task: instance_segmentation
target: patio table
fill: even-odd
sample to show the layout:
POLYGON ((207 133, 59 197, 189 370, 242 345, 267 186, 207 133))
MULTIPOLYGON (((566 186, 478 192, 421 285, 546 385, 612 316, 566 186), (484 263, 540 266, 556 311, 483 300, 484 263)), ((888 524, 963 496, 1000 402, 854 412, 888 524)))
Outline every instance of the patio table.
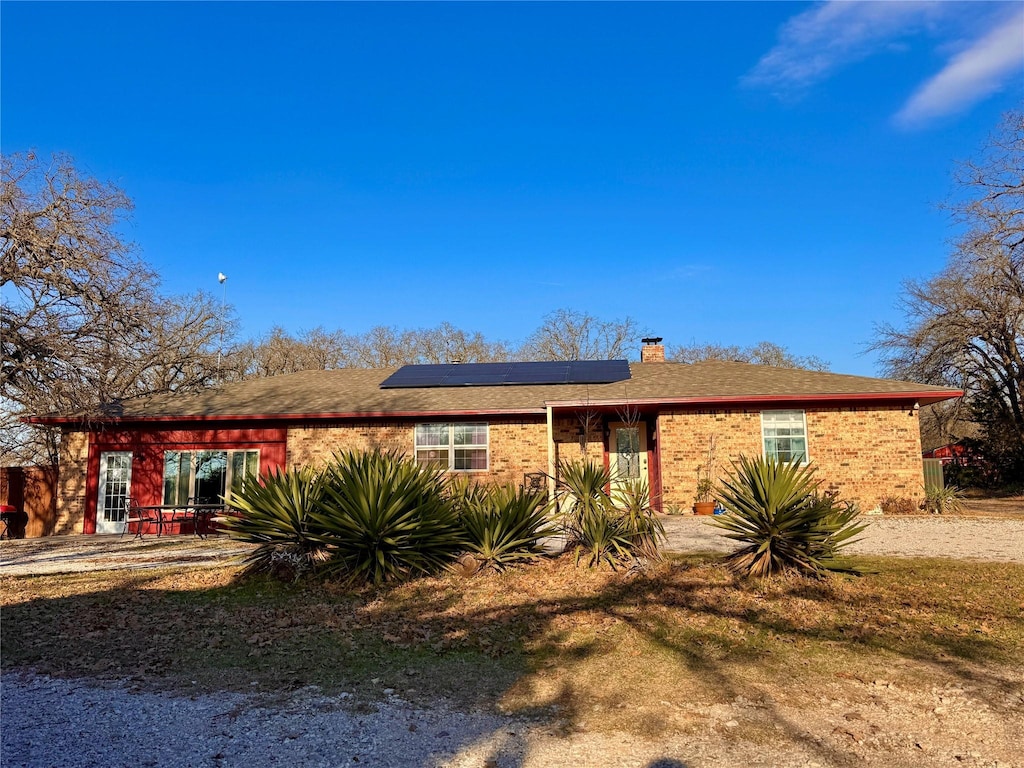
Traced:
POLYGON ((181 505, 143 505, 136 508, 154 512, 157 517, 157 537, 161 536, 165 526, 180 523, 192 522, 194 534, 203 539, 209 532, 209 523, 217 512, 224 510, 224 504, 185 504, 181 505))

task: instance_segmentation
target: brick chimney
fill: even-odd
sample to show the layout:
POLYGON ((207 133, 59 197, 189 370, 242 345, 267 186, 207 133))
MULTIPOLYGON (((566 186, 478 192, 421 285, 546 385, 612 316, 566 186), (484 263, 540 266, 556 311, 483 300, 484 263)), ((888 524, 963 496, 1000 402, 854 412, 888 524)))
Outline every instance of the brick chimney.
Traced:
POLYGON ((652 337, 642 339, 643 345, 641 349, 641 362, 647 363, 650 362, 665 362, 665 347, 661 343, 663 337, 652 337))

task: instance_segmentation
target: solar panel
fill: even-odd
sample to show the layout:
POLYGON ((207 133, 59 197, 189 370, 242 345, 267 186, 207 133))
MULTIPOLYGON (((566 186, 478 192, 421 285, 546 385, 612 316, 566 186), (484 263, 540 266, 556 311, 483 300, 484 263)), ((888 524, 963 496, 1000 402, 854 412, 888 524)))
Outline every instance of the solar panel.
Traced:
POLYGON ((381 383, 380 388, 404 388, 546 384, 591 383, 609 383, 630 379, 629 361, 619 359, 596 361, 558 361, 452 364, 408 365, 401 368, 381 383))

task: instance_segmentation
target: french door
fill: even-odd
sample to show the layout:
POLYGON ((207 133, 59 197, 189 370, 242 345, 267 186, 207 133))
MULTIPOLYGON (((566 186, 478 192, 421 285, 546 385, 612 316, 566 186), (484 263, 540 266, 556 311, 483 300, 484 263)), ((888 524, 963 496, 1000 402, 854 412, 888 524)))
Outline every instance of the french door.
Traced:
POLYGON ((132 452, 102 452, 100 456, 99 479, 99 493, 97 509, 96 534, 122 533, 125 523, 127 503, 131 493, 132 452))

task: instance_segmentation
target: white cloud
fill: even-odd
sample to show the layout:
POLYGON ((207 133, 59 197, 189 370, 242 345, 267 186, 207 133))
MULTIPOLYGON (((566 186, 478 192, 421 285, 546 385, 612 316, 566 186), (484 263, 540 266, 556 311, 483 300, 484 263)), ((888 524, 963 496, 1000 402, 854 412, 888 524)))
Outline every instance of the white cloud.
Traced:
POLYGON ((744 79, 744 83, 751 86, 768 88, 780 96, 791 95, 824 80, 840 67, 864 59, 883 48, 898 44, 898 40, 930 26, 948 10, 948 5, 935 2, 878 2, 855 0, 850 2, 826 2, 792 18, 782 27, 777 45, 764 56, 744 79))
POLYGON ((897 123, 909 127, 921 124, 931 119, 965 110, 1000 89, 1007 79, 1024 74, 1024 11, 1005 20, 968 48, 952 58, 946 67, 917 90, 896 116, 897 123))
POLYGON ((903 126, 920 125, 936 117, 966 109, 1001 88, 1009 78, 1020 73, 1024 55, 1024 12, 1007 17, 1007 4, 940 2, 877 2, 870 0, 829 0, 793 17, 781 28, 777 43, 742 80, 745 86, 763 88, 784 99, 795 98, 841 69, 878 53, 904 51, 910 38, 925 35, 932 38, 936 51, 956 50, 944 69, 918 88, 895 118, 903 126))

